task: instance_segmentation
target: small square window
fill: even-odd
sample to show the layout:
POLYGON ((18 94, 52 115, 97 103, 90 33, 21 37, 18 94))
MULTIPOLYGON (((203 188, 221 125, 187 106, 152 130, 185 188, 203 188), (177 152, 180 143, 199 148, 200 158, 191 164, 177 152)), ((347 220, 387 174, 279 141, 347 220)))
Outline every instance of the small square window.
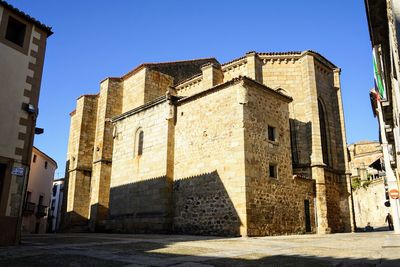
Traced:
POLYGON ((276 141, 276 128, 271 126, 268 126, 268 140, 271 141, 276 141))
POLYGON ((276 180, 277 176, 277 165, 273 164, 270 164, 269 167, 269 177, 271 178, 275 178, 276 180))
POLYGON ((21 47, 23 47, 25 38, 26 28, 26 24, 23 23, 17 20, 12 17, 9 17, 6 32, 5 38, 8 40, 21 47))

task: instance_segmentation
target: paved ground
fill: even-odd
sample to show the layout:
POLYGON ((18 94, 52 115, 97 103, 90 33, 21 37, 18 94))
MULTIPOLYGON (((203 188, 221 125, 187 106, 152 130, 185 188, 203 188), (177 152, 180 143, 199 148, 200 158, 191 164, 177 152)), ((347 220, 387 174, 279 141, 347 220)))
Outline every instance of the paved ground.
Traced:
POLYGON ((395 235, 390 232, 373 232, 367 233, 320 235, 311 235, 247 238, 227 238, 172 235, 130 235, 108 234, 54 234, 25 236, 21 246, 0 248, 0 266, 122 266, 172 266, 179 267, 184 266, 195 267, 218 266, 341 266, 400 266, 400 235, 395 235))

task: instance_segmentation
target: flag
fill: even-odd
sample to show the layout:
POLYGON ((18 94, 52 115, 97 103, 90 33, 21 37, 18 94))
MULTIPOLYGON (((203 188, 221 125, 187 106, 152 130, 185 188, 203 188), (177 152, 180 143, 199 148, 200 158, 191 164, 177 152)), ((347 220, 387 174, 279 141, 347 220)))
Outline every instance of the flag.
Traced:
POLYGON ((378 53, 378 51, 377 47, 374 47, 373 50, 373 58, 374 76, 375 88, 378 93, 379 91, 379 96, 381 100, 386 100, 386 91, 384 83, 382 77, 381 73, 384 73, 382 72, 380 56, 378 53))

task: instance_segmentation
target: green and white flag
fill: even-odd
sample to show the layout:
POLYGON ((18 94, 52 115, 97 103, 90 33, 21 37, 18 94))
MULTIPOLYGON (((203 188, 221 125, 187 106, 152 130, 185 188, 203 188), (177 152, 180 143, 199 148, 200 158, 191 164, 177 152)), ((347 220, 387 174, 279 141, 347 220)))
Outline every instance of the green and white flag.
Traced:
POLYGON ((387 96, 386 95, 386 90, 383 78, 382 79, 383 70, 381 66, 381 58, 378 51, 377 47, 376 45, 373 49, 373 60, 374 72, 375 90, 380 93, 379 94, 381 100, 386 100, 387 96))

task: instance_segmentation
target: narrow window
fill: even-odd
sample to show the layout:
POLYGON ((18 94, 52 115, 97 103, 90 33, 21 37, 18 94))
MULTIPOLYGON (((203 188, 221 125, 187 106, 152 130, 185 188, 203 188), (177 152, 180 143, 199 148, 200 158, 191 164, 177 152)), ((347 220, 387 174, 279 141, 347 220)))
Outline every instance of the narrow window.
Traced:
POLYGON ((140 129, 137 133, 137 139, 136 137, 137 143, 137 151, 136 155, 138 156, 143 154, 143 146, 144 132, 141 130, 140 129))
POLYGON ((268 126, 268 140, 272 141, 276 141, 276 128, 271 126, 268 126))
POLYGON ((277 165, 273 164, 270 164, 269 167, 269 177, 271 178, 275 178, 276 180, 277 176, 277 165))
POLYGON ((57 190, 58 186, 56 183, 53 187, 53 191, 52 189, 53 193, 53 197, 55 197, 57 193, 57 190))
POLYGON ((38 205, 42 205, 43 203, 44 196, 40 195, 39 198, 39 200, 38 205))
POLYGON ((45 166, 44 164, 45 168, 46 169, 47 169, 48 163, 49 162, 45 161, 45 166))
POLYGON ((9 17, 6 32, 5 38, 8 40, 21 47, 23 47, 25 38, 26 28, 26 24, 23 23, 17 20, 12 17, 9 17))
POLYGON ((323 161, 327 166, 330 166, 329 153, 328 141, 327 130, 327 124, 325 114, 325 110, 323 105, 321 101, 319 100, 318 99, 319 117, 320 129, 321 141, 323 161))
POLYGON ((35 164, 37 156, 35 155, 33 155, 33 161, 35 164))

